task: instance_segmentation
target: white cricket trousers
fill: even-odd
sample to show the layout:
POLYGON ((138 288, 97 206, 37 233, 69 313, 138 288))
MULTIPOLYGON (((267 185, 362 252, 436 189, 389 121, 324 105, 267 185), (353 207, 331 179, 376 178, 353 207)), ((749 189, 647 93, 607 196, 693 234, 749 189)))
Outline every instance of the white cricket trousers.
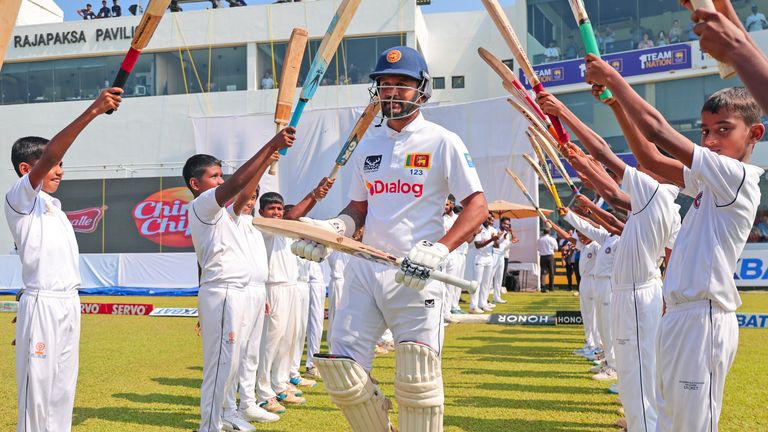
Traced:
POLYGON ((243 308, 243 321, 241 333, 243 337, 240 343, 240 362, 238 367, 237 380, 235 385, 230 386, 226 403, 226 411, 233 411, 237 408, 236 401, 236 394, 239 390, 240 400, 240 408, 245 409, 256 404, 255 389, 259 364, 259 356, 265 316, 266 289, 263 284, 259 285, 246 286, 243 308))
POLYGON ((211 285, 201 286, 198 296, 198 310, 201 329, 203 354, 203 375, 200 404, 201 420, 199 432, 219 432, 222 427, 222 417, 226 398, 231 386, 235 387, 239 361, 240 343, 245 336, 241 334, 242 329, 244 305, 246 294, 244 287, 232 284, 227 285, 211 285))
POLYGON ((585 335, 585 342, 587 347, 596 347, 601 345, 595 317, 596 313, 596 309, 594 295, 594 277, 590 275, 583 275, 579 285, 579 301, 585 335))
POLYGON ((259 404, 263 402, 286 390, 287 382, 281 380, 281 376, 285 377, 289 374, 291 362, 290 342, 293 337, 295 327, 293 321, 295 310, 296 283, 285 283, 281 284, 266 284, 267 302, 270 309, 269 315, 265 318, 260 355, 260 365, 258 374, 257 395, 259 404))
MULTIPOLYGON (((467 254, 457 253, 456 252, 454 260, 454 268, 450 274, 456 277, 464 279, 465 277, 467 254)), ((462 292, 462 288, 449 285, 446 286, 453 291, 452 304, 445 306, 453 309, 460 310, 460 297, 462 292)))
POLYGON ((387 327, 392 331, 395 343, 411 341, 428 345, 439 354, 443 336, 442 313, 442 283, 430 280, 423 290, 415 290, 395 282, 396 268, 360 259, 350 260, 345 272, 345 290, 334 323, 332 335, 329 341, 331 354, 350 356, 367 371, 371 371, 375 344, 387 327))
POLYGON ((504 270, 505 259, 504 255, 498 254, 494 254, 494 261, 492 273, 492 278, 491 282, 493 298, 494 302, 502 300, 502 286, 504 281, 504 277, 505 269, 504 270))
MULTIPOLYGON (((331 278, 328 288, 328 325, 326 339, 330 341, 334 325, 333 325, 335 317, 339 307, 344 290, 345 278, 331 278)), ((354 259, 350 259, 351 262, 354 259)))
POLYGON ((471 295, 470 302, 470 309, 478 308, 482 309, 486 307, 489 293, 492 276, 492 262, 487 264, 479 263, 474 263, 474 280, 478 281, 479 285, 476 291, 471 295))
POLYGON ((657 362, 656 385, 658 417, 657 431, 694 432, 717 432, 722 405, 725 380, 735 358, 738 345, 739 330, 735 312, 724 311, 716 302, 709 300, 700 300, 674 305, 667 304, 667 313, 662 317, 657 337, 657 362))
POLYGON ((325 309, 326 291, 326 285, 321 282, 310 282, 309 287, 309 312, 307 324, 307 356, 305 365, 306 369, 313 367, 312 356, 320 352, 323 329, 325 309))
POLYGON ((294 319, 295 326, 293 339, 291 345, 291 355, 292 361, 288 378, 300 377, 300 372, 301 358, 304 350, 307 333, 308 321, 310 310, 310 286, 308 282, 300 281, 297 284, 294 319))
POLYGON ((661 279, 655 278, 649 281, 633 285, 614 285, 611 305, 613 346, 616 360, 616 369, 620 378, 618 387, 629 431, 655 432, 657 419, 655 388, 656 366, 656 337, 662 311, 662 294, 661 279))
POLYGON ((27 290, 20 299, 16 327, 16 372, 18 403, 18 432, 67 432, 71 430, 72 414, 78 372, 81 307, 77 290, 65 293, 34 290, 27 290))
POLYGON ((605 356, 606 366, 615 368, 615 356, 613 346, 613 339, 611 333, 612 324, 611 323, 611 279, 608 277, 594 277, 594 293, 596 316, 596 320, 599 336, 605 356))

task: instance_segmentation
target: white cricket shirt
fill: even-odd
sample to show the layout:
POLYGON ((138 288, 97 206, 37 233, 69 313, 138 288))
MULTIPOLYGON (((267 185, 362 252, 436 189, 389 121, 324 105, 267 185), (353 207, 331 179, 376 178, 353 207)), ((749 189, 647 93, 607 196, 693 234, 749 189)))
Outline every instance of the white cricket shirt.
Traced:
POLYGON ((234 217, 223 207, 218 204, 215 195, 216 187, 202 193, 189 204, 188 211, 189 228, 199 265, 202 270, 200 278, 200 286, 232 284, 243 288, 251 282, 252 273, 250 269, 247 240, 238 227, 234 217))
MULTIPOLYGON (((493 247, 493 242, 489 242, 486 246, 479 248, 474 244, 472 245, 475 250, 475 259, 474 263, 477 265, 493 265, 493 259, 492 253, 493 247)), ((474 243, 483 243, 489 240, 495 232, 495 228, 491 226, 485 226, 483 225, 480 232, 474 237, 474 243)))
POLYGON ((293 240, 289 238, 264 232, 263 232, 268 258, 268 269, 269 267, 267 282, 269 284, 288 284, 297 282, 299 274, 297 256, 291 252, 291 245, 293 240))
POLYGON ((62 210, 60 201, 41 190, 42 184, 36 189, 32 187, 27 174, 15 182, 6 194, 5 207, 5 216, 13 239, 17 246, 22 266, 22 281, 26 289, 61 292, 70 292, 76 290, 81 284, 79 269, 79 251, 72 225, 62 210))
POLYGON ((713 152, 696 145, 693 155, 692 168, 684 168, 685 187, 682 192, 694 198, 694 203, 686 214, 674 245, 664 283, 664 298, 668 305, 700 300, 714 300, 726 311, 735 311, 742 303, 733 278, 737 263, 753 224, 761 196, 759 185, 762 169, 713 152))
POLYGON ((558 248, 556 240, 552 236, 548 235, 544 235, 537 240, 537 250, 540 256, 553 255, 558 248))
MULTIPOLYGON (((253 226, 253 216, 248 214, 240 214, 235 220, 238 228, 246 241, 246 250, 248 257, 249 267, 251 271, 251 284, 265 284, 268 276, 268 261, 264 238, 261 231, 253 226)), ((227 209, 230 214, 234 216, 234 209, 230 205, 227 209)))
POLYGON ((511 239, 511 234, 505 232, 499 239, 499 248, 493 247, 493 254, 501 256, 506 257, 512 244, 511 239))
POLYGON ((624 190, 630 197, 632 210, 621 236, 621 246, 615 252, 615 261, 621 265, 613 266, 612 283, 621 286, 630 286, 644 283, 659 276, 658 256, 664 254, 664 248, 673 238, 679 226, 679 205, 674 203, 680 189, 673 185, 661 184, 648 175, 628 165, 624 171, 622 184, 624 190))
POLYGON ((421 240, 435 242, 444 236, 445 230, 442 217, 446 198, 450 191, 459 201, 476 192, 482 192, 482 186, 467 148, 458 136, 438 125, 427 121, 420 114, 399 133, 385 125, 379 128, 371 128, 361 142, 353 157, 354 180, 348 196, 352 201, 368 201, 368 207, 364 243, 402 257, 407 254, 415 243, 421 240))
MULTIPOLYGON (((452 213, 450 216, 443 213, 443 221, 444 227, 446 234, 450 230, 458 218, 458 214, 452 213)), ((458 253, 456 254, 466 255, 470 246, 466 242, 462 242, 452 253, 458 253)))
POLYGON ((619 246, 618 242, 620 237, 613 235, 602 227, 595 227, 580 216, 571 211, 565 215, 564 219, 582 233, 600 245, 596 254, 594 265, 590 273, 596 277, 610 277, 612 273, 612 269, 616 250, 619 246))

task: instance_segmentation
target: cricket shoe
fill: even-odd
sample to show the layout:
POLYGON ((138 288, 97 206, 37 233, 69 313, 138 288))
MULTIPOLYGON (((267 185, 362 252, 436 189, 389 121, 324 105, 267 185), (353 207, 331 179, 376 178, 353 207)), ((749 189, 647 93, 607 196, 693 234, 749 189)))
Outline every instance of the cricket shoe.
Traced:
POLYGON ((507 301, 502 299, 497 299, 499 300, 494 300, 494 303, 497 304, 504 304, 508 303, 507 301))
POLYGON ((600 372, 604 366, 605 368, 605 364, 606 363, 602 362, 601 363, 590 368, 589 372, 593 374, 595 374, 600 373, 600 372))
POLYGON ((472 314, 482 314, 484 313, 483 309, 477 308, 472 308, 474 309, 470 309, 469 313, 472 314))
POLYGON ((290 392, 284 392, 277 395, 277 401, 282 404, 295 405, 303 405, 306 403, 306 399, 302 397, 296 395, 290 392))
POLYGON ((609 381, 618 379, 616 370, 611 367, 603 367, 600 372, 592 376, 592 380, 603 381, 609 381))
POLYGON ((625 416, 625 412, 623 407, 621 407, 616 410, 617 415, 621 416, 625 416))
POLYGON ((493 310, 493 306, 492 308, 490 304, 482 308, 481 310, 485 312, 492 312, 493 310))
POLYGON ((269 423, 278 421, 281 418, 276 414, 272 413, 260 407, 255 405, 251 405, 244 409, 239 410, 239 413, 242 418, 250 422, 269 423))
POLYGON ((238 431, 249 432, 256 431, 256 428, 239 415, 238 411, 234 411, 229 413, 225 413, 222 419, 222 431, 238 431))
POLYGON ((616 426, 620 427, 622 431, 626 431, 628 430, 628 426, 627 421, 625 418, 619 418, 615 423, 616 426))
POLYGON ((317 380, 322 378, 320 371, 314 365, 306 370, 305 375, 313 379, 317 380))
POLYGON ((454 315, 458 315, 465 314, 461 309, 453 309, 449 312, 454 315))
POLYGON ((317 385, 317 381, 311 379, 307 379, 300 376, 296 377, 292 377, 290 380, 290 383, 295 386, 300 387, 314 387, 317 385))
POLYGON ((376 344, 374 348, 374 354, 377 356, 385 355, 389 353, 389 351, 385 348, 382 346, 378 344, 376 344))
POLYGON ((608 392, 612 394, 619 394, 618 386, 617 383, 613 383, 615 384, 611 384, 607 389, 608 392))
POLYGON ((285 392, 293 395, 299 397, 303 396, 303 391, 299 390, 296 386, 289 382, 287 385, 287 388, 285 392))
POLYGON ((286 408, 278 402, 277 398, 274 397, 269 399, 265 402, 262 402, 259 407, 271 413, 281 414, 286 412, 286 408))
POLYGON ((588 346, 585 345, 584 347, 572 351, 573 354, 576 355, 584 357, 589 354, 592 350, 592 348, 588 346))

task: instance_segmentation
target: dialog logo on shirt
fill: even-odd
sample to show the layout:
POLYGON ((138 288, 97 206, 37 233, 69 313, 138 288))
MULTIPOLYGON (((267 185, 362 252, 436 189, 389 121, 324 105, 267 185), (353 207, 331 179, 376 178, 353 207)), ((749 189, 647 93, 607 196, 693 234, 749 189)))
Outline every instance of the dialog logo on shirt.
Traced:
POLYGON ((149 196, 135 206, 133 210, 133 217, 140 235, 156 244, 172 247, 192 247, 192 241, 189 230, 189 224, 187 219, 189 202, 193 199, 191 192, 185 187, 177 187, 162 190, 149 196))
POLYGON ((44 359, 48 356, 45 353, 46 346, 44 342, 40 341, 35 344, 34 349, 32 356, 33 358, 37 358, 44 359))
POLYGON ((702 196, 703 196, 703 192, 699 192, 695 198, 693 202, 693 206, 697 209, 700 208, 702 196))
POLYGON ((108 206, 103 206, 101 207, 96 207, 64 212, 71 223, 75 232, 86 233, 92 233, 96 231, 100 222, 108 206))
POLYGON ((382 155, 373 155, 371 156, 367 156, 365 160, 363 169, 365 173, 375 172, 379 170, 382 159, 382 155))
POLYGON ((423 184, 415 183, 410 183, 399 180, 396 182, 386 182, 379 180, 375 180, 372 185, 368 180, 365 183, 370 195, 373 196, 383 194, 403 194, 407 195, 411 194, 416 198, 420 198, 423 194, 423 184))
POLYGON ((430 169, 431 165, 431 153, 411 153, 406 155, 404 167, 406 168, 421 169, 430 169))

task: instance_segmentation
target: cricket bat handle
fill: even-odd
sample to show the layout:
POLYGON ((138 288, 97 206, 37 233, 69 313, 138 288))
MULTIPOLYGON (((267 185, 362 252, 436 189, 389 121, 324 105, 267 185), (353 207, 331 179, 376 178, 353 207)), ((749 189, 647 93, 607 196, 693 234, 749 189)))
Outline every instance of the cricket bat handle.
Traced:
MULTIPOLYGON (((563 145, 571 140, 568 134, 565 130, 559 118, 551 115, 546 115, 549 119, 557 134, 558 139, 563 145)), ((533 88, 534 92, 537 94, 546 91, 541 83, 537 83, 533 88)))
MULTIPOLYGON (((589 21, 585 21, 579 25, 580 32, 587 52, 600 57, 601 55, 594 33, 593 27, 589 21)), ((605 88, 603 92, 599 95, 602 102, 613 98, 613 96, 609 89, 605 88)))
MULTIPOLYGON (((273 161, 270 165, 268 173, 273 176, 277 175, 278 173, 278 161, 273 161)), ((276 133, 280 132, 283 129, 285 125, 281 124, 277 124, 276 129, 276 133)))
POLYGON ((459 278, 437 270, 430 271, 430 278, 447 284, 462 288, 462 289, 467 291, 471 294, 477 290, 479 285, 478 281, 470 281, 459 278))
POLYGON ((342 167, 343 166, 339 164, 335 164, 328 177, 331 179, 335 179, 339 171, 342 167))

